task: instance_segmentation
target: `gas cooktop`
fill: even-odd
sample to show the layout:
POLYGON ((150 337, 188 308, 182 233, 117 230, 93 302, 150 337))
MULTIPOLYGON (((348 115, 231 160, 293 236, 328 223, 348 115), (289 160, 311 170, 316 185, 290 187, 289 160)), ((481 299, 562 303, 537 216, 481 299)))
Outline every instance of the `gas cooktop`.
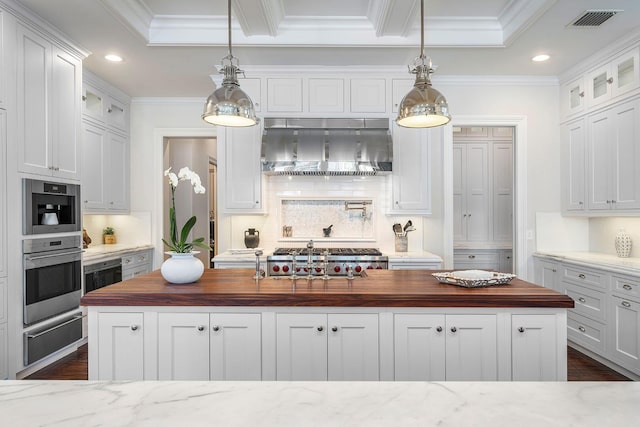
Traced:
MULTIPOLYGON (((325 251, 328 251, 330 256, 381 256, 382 254, 378 249, 374 248, 312 248, 312 255, 323 255, 325 251)), ((308 248, 276 248, 273 253, 274 256, 288 256, 293 255, 294 251, 297 255, 304 256, 308 256, 308 248)))

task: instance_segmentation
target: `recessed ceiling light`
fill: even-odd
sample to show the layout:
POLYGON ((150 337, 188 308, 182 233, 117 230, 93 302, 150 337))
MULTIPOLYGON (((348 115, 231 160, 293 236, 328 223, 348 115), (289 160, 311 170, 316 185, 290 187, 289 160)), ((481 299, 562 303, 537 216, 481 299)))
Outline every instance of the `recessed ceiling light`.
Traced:
POLYGON ((123 58, 118 55, 114 54, 107 54, 109 55, 105 55, 105 59, 111 62, 122 62, 123 60, 123 58))
POLYGON ((543 62, 548 60, 549 58, 550 60, 550 56, 546 54, 539 54, 541 55, 537 55, 532 58, 532 61, 537 62, 543 62))

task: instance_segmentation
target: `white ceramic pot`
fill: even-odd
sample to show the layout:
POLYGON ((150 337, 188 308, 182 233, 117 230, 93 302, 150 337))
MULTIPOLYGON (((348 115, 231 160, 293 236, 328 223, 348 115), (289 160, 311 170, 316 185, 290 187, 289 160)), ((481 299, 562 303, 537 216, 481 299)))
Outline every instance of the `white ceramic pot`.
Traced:
POLYGON ((165 252, 167 254, 171 256, 171 257, 164 261, 161 267, 161 274, 166 281, 173 284, 183 284, 196 282, 202 275, 204 271, 204 264, 197 258, 194 255, 200 252, 192 251, 194 252, 187 253, 165 252))

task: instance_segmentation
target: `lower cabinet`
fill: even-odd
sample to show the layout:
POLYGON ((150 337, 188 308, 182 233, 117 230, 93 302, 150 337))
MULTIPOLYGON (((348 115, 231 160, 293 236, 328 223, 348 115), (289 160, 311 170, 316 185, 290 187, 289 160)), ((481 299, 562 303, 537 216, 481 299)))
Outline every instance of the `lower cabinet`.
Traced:
POLYGON ((613 360, 625 368, 635 372, 640 372, 640 303, 630 299, 612 295, 610 304, 611 320, 609 326, 608 334, 611 338, 607 350, 613 360))
POLYGON ((128 253, 122 256, 122 281, 130 279, 142 274, 148 273, 152 271, 153 255, 153 249, 148 249, 146 250, 141 250, 128 253))
POLYGON ((277 315, 276 338, 276 379, 281 380, 344 380, 359 381, 379 379, 378 332, 378 314, 328 314, 286 313, 277 315))
POLYGON ((473 269, 479 269, 497 271, 504 273, 509 273, 513 271, 512 249, 454 249, 454 269, 458 270, 473 269))
MULTIPOLYGON (((416 381, 450 380, 467 381, 506 381, 510 380, 543 381, 566 380, 566 348, 567 318, 565 309, 505 308, 442 308, 280 307, 89 307, 89 380, 198 380, 375 381, 379 380, 416 381)), ((623 344, 622 350, 631 354, 629 344, 623 344)))
POLYGON ((560 291, 559 276, 559 272, 560 270, 558 261, 538 257, 534 257, 534 269, 535 283, 541 286, 555 290, 560 291))

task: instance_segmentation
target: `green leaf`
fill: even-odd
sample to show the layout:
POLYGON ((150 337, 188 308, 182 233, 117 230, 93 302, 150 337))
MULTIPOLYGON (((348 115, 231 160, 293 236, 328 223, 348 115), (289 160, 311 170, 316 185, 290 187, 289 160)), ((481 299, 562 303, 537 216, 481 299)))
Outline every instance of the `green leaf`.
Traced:
POLYGON ((191 243, 193 243, 193 245, 201 248, 204 249, 211 251, 212 250, 210 246, 205 244, 201 242, 196 242, 195 240, 191 243))
POLYGON ((177 230, 176 223, 175 208, 171 207, 169 211, 170 228, 170 232, 171 240, 173 244, 174 247, 178 242, 177 241, 177 230))
POLYGON ((185 224, 182 229, 180 243, 183 244, 185 243, 189 234, 191 230, 195 224, 197 219, 196 216, 192 216, 185 224))
POLYGON ((177 252, 175 245, 173 245, 168 242, 164 239, 161 239, 166 246, 172 251, 177 252))

